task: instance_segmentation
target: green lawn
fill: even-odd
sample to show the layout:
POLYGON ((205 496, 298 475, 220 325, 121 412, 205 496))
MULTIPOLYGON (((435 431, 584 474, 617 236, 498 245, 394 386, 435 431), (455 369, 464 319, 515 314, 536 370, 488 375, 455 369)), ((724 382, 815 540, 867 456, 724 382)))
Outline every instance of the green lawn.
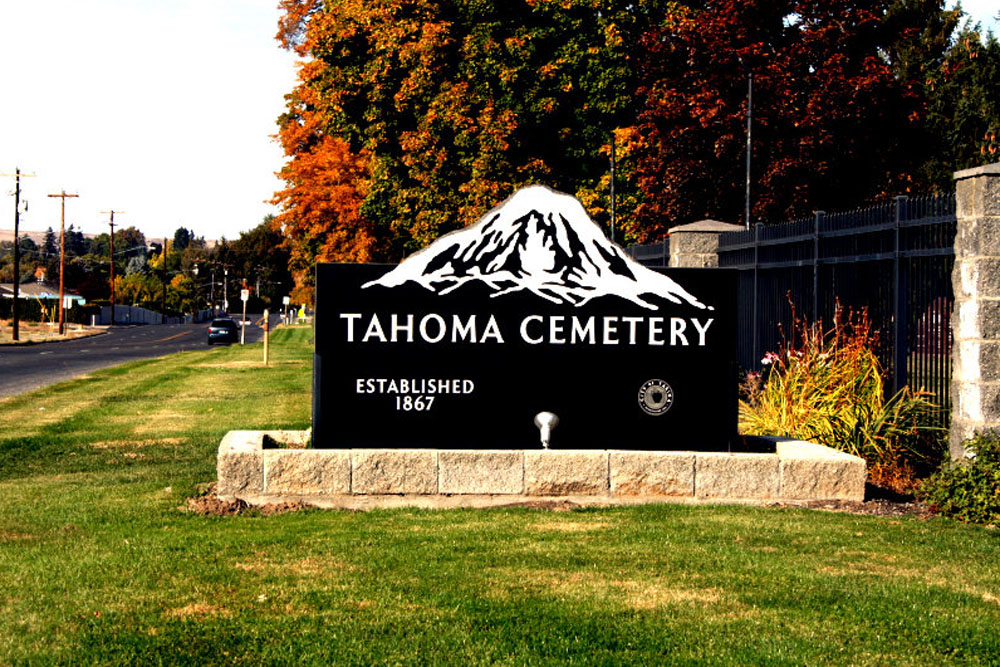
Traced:
POLYGON ((1000 533, 944 520, 891 519, 790 509, 671 505, 555 512, 524 509, 344 512, 314 511, 268 516, 203 517, 181 509, 200 483, 214 480, 217 442, 232 428, 307 428, 310 419, 310 329, 283 329, 272 337, 272 364, 262 367, 260 346, 213 349, 127 365, 0 403, 0 663, 236 664, 586 663, 981 664, 1000 663, 1000 533))

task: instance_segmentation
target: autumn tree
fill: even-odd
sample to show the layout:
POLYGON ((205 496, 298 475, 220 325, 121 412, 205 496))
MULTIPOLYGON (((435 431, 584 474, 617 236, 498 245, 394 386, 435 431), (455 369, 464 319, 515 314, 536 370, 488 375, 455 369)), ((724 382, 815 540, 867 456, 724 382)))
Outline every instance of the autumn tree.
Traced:
POLYGON ((974 151, 1000 150, 993 126, 996 77, 988 41, 973 49, 953 37, 960 11, 945 9, 943 0, 699 0, 632 2, 613 0, 524 0, 508 3, 454 0, 283 0, 279 40, 306 60, 280 123, 279 138, 288 157, 275 225, 284 232, 301 300, 309 294, 314 260, 395 261, 448 231, 469 224, 524 183, 543 183, 577 195, 600 223, 608 220, 610 139, 614 135, 618 161, 617 198, 629 241, 659 238, 670 226, 708 216, 737 222, 743 218, 748 78, 753 77, 752 219, 778 221, 823 208, 844 208, 936 184, 951 162, 966 161, 971 133, 980 133, 974 151), (944 141, 960 153, 938 150, 944 141))
POLYGON ((281 119, 279 136, 289 160, 281 174, 288 186, 275 199, 284 208, 276 221, 288 238, 297 279, 304 286, 314 259, 397 260, 450 230, 469 224, 520 186, 538 181, 572 193, 588 193, 592 204, 608 169, 607 146, 614 128, 629 125, 637 110, 632 56, 640 36, 661 17, 668 3, 615 0, 532 0, 500 4, 471 0, 327 0, 285 0, 279 39, 309 60, 302 66, 299 84, 289 97, 288 112, 281 119))
POLYGON ((668 226, 710 216, 732 221, 743 220, 748 79, 753 76, 752 220, 780 221, 821 208, 845 208, 888 195, 905 193, 912 187, 920 158, 913 150, 922 118, 921 95, 893 69, 890 46, 900 52, 907 39, 918 42, 926 15, 898 13, 895 22, 885 21, 890 5, 886 0, 707 0, 700 9, 680 13, 644 36, 643 109, 638 126, 645 143, 637 175, 645 197, 635 234, 642 239, 660 235, 668 226))

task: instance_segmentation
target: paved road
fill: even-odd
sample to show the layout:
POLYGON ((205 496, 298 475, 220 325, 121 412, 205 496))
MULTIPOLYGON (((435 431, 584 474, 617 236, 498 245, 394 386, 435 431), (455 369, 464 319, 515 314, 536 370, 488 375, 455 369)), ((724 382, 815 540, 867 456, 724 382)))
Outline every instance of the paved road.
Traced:
MULTIPOLYGON (((182 351, 206 348, 206 323, 194 324, 127 326, 110 327, 108 333, 76 340, 15 346, 9 345, 0 346, 0 398, 36 389, 100 369, 135 360, 159 357, 182 351)), ((247 325, 245 342, 252 343, 262 340, 263 330, 255 325, 247 325)), ((248 315, 247 319, 256 323, 261 317, 248 315)), ((277 324, 278 316, 272 316, 272 329, 277 324)))

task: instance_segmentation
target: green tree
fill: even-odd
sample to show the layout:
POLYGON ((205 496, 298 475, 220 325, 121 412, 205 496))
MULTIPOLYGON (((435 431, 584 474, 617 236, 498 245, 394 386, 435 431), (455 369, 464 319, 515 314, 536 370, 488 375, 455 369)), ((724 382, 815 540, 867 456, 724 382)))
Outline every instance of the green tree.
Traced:
POLYGON ((181 252, 187 248, 194 236, 192 231, 183 227, 181 227, 175 231, 173 239, 173 247, 175 251, 181 252))
POLYGON ((979 26, 966 22, 956 34, 944 56, 935 68, 929 68, 924 83, 924 93, 927 99, 927 158, 923 168, 924 177, 942 191, 952 188, 952 173, 956 170, 1000 161, 1000 43, 992 34, 982 37, 979 26))
POLYGON ((57 238, 51 226, 46 230, 42 249, 44 254, 48 256, 58 256, 59 252, 59 247, 57 238))
POLYGON ((87 253, 88 249, 88 244, 83 233, 75 228, 71 223, 65 232, 65 237, 66 255, 79 256, 87 253))
POLYGON ((241 234, 239 239, 231 244, 234 272, 252 288, 254 295, 262 300, 264 305, 272 308, 279 307, 282 303, 282 297, 290 294, 293 282, 289 269, 290 252, 284 247, 282 234, 274 227, 272 218, 269 216, 256 227, 241 234))

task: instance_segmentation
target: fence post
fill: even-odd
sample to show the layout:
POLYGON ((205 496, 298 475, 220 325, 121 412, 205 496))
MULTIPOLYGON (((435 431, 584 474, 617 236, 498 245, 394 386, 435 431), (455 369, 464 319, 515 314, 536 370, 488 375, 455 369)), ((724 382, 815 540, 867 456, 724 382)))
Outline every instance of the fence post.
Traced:
POLYGON ((954 341, 952 349, 952 419, 950 433, 950 450, 953 460, 965 457, 963 442, 977 430, 1000 428, 1000 233, 1000 162, 956 172, 956 206, 957 230, 955 240, 955 260, 952 278, 955 299, 952 317, 954 341))
POLYGON ((894 353, 893 384, 893 393, 899 392, 908 382, 908 351, 907 328, 908 320, 907 305, 906 272, 902 265, 901 222, 908 217, 908 196, 896 196, 895 201, 894 226, 893 295, 893 349, 894 353))
POLYGON ((703 220, 671 228, 668 240, 664 241, 663 254, 664 259, 663 266, 675 267, 713 268, 719 266, 719 238, 724 233, 743 230, 741 226, 713 220, 703 220))
POLYGON ((819 300, 819 268, 820 230, 822 221, 825 217, 825 211, 820 210, 815 212, 813 240, 813 306, 812 319, 814 323, 818 323, 820 319, 819 300))
POLYGON ((757 222, 754 227, 754 257, 753 280, 752 315, 752 351, 754 363, 761 358, 760 351, 758 348, 759 335, 758 330, 759 326, 758 317, 759 304, 758 291, 759 257, 760 233, 764 223, 757 222))

